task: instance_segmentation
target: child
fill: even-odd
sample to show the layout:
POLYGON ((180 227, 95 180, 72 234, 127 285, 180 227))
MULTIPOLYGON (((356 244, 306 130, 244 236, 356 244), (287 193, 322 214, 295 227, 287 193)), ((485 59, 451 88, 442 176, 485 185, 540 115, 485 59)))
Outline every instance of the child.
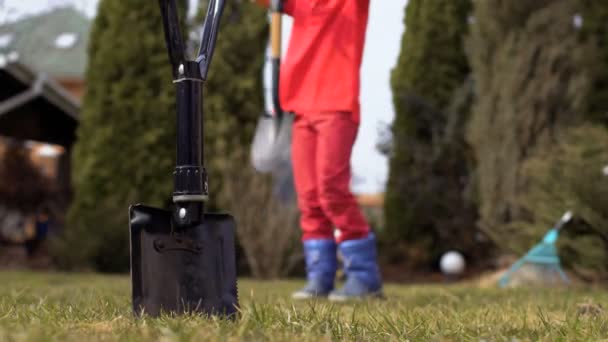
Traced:
MULTIPOLYGON (((299 299, 326 296, 335 301, 382 295, 382 286, 377 260, 375 238, 354 197, 349 188, 351 177, 350 159, 360 120, 359 90, 360 86, 360 71, 370 0, 284 0, 283 11, 293 17, 293 26, 288 50, 281 68, 280 91, 281 106, 284 110, 295 114, 292 136, 292 157, 295 185, 301 217, 308 283, 303 289, 294 293, 292 298, 299 299), (344 271, 347 279, 343 288, 334 291, 334 281, 337 265, 337 249, 344 259, 344 271)), ((261 4, 268 5, 268 0, 256 0, 261 4)))

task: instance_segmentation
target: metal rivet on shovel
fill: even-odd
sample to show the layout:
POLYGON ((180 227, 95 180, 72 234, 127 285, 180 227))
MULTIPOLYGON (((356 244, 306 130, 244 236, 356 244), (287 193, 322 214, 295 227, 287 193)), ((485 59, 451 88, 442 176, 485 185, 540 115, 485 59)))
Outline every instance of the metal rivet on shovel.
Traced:
POLYGON ((158 316, 162 313, 196 313, 231 316, 237 312, 237 289, 234 234, 236 226, 232 216, 206 213, 204 203, 207 197, 207 174, 205 169, 202 141, 203 114, 202 109, 202 89, 212 57, 225 0, 210 0, 207 17, 204 24, 201 45, 196 60, 187 60, 184 55, 184 44, 178 19, 178 12, 175 0, 159 0, 166 42, 172 67, 174 82, 177 89, 177 148, 176 165, 173 175, 174 179, 173 206, 171 210, 158 209, 142 205, 135 205, 130 207, 131 270, 133 309, 136 315, 158 316))

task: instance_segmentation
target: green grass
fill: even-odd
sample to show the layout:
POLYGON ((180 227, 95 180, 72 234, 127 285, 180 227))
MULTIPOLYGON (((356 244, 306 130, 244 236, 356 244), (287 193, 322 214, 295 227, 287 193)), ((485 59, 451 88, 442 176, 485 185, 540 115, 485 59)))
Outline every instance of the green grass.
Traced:
POLYGON ((247 280, 240 283, 242 314, 240 320, 233 322, 195 317, 134 319, 130 310, 130 289, 128 277, 121 276, 46 274, 24 273, 0 273, 0 341, 38 341, 42 340, 79 341, 130 341, 149 340, 172 341, 231 340, 308 340, 312 341, 337 340, 405 340, 538 341, 589 341, 606 339, 608 335, 608 314, 584 315, 579 313, 578 305, 582 303, 608 303, 608 293, 600 290, 517 290, 479 289, 463 285, 396 286, 392 285, 386 287, 387 300, 338 305, 323 301, 294 303, 289 298, 290 292, 300 286, 301 282, 291 281, 261 282, 247 280))

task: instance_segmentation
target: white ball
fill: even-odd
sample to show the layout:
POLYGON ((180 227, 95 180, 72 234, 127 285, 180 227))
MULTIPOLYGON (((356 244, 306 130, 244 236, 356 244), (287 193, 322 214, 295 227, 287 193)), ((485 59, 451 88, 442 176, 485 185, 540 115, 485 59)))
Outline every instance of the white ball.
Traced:
POLYGON ((459 275, 464 271, 465 267, 465 261, 463 255, 456 251, 447 251, 441 258, 440 263, 440 267, 442 272, 447 275, 459 275))

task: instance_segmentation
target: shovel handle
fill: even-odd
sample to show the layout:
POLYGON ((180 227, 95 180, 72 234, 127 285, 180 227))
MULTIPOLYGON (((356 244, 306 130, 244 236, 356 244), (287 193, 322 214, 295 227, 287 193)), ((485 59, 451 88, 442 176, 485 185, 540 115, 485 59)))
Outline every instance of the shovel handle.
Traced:
POLYGON ((173 76, 175 80, 178 76, 178 72, 179 66, 185 62, 185 54, 184 56, 185 47, 179 23, 179 18, 177 6, 175 0, 159 0, 159 2, 167 49, 168 49, 169 59, 172 66, 173 76))
POLYGON ((178 8, 175 0, 159 0, 166 43, 173 72, 174 82, 176 86, 177 145, 176 152, 176 165, 174 173, 174 182, 173 201, 176 205, 174 209, 174 215, 178 226, 187 226, 195 224, 201 221, 204 210, 203 203, 208 197, 207 175, 204 165, 204 150, 202 138, 203 125, 202 96, 202 83, 206 78, 213 54, 220 25, 220 20, 226 0, 208 0, 207 14, 203 26, 200 46, 196 60, 187 59, 185 49, 184 39, 180 30, 178 8))
POLYGON ((274 59, 279 59, 281 58, 282 18, 282 2, 279 0, 274 0, 270 3, 271 23, 270 29, 271 51, 271 57, 274 59))
POLYGON ((196 61, 199 65, 201 76, 203 80, 206 80, 209 68, 212 58, 219 30, 220 22, 226 0, 210 0, 205 21, 203 25, 203 30, 201 42, 198 54, 196 61))
POLYGON ((271 17, 270 28, 271 57, 272 75, 272 98, 275 115, 279 116, 283 113, 280 104, 279 92, 280 70, 282 43, 282 0, 271 0, 270 5, 270 13, 271 17))
MULTIPOLYGON (((193 77, 189 63, 185 55, 185 46, 183 37, 180 28, 178 10, 176 0, 159 0, 166 44, 168 50, 170 62, 172 66, 174 80, 184 76, 184 72, 189 77, 193 77)), ((196 78, 206 80, 213 54, 219 29, 221 16, 225 5, 225 0, 210 0, 208 5, 207 14, 203 25, 201 42, 197 57, 195 61, 198 65, 200 75, 196 75, 196 78)))

